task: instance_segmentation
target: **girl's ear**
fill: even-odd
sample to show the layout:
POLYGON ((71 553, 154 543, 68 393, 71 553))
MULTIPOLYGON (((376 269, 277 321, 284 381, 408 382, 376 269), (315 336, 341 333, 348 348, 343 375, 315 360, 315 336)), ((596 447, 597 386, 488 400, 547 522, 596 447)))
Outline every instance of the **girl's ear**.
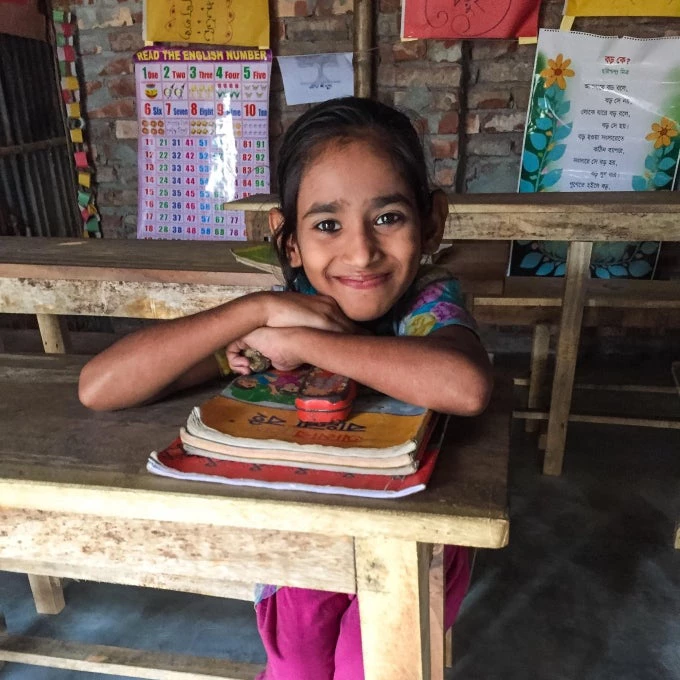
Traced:
MULTIPOLYGON (((269 212, 268 219, 270 232, 272 236, 277 242, 277 247, 279 246, 284 219, 281 211, 277 208, 272 208, 269 212)), ((291 267, 296 268, 302 266, 302 261, 299 253, 299 249, 294 234, 292 234, 285 244, 286 251, 285 255, 291 267)))
POLYGON ((423 230, 422 252, 426 254, 432 254, 436 252, 442 240, 445 227, 448 216, 448 196, 441 190, 438 189, 432 192, 431 199, 431 211, 423 230))

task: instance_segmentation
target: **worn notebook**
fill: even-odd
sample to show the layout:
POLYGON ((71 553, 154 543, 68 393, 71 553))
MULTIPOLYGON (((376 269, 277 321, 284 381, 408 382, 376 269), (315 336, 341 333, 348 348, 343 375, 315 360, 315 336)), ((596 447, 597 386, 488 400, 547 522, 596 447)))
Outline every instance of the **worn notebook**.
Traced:
POLYGON ((341 456, 348 465, 355 458, 374 460, 400 457, 397 465, 409 464, 406 456, 412 459, 427 431, 433 412, 366 389, 360 390, 348 419, 329 423, 301 422, 297 416, 295 399, 301 381, 309 369, 301 368, 291 372, 273 371, 238 377, 219 395, 194 408, 186 423, 186 433, 193 438, 189 445, 216 453, 225 452, 218 445, 258 450, 258 455, 269 451, 273 460, 280 451, 295 452, 300 463, 319 462, 325 457, 341 456))
POLYGON ((431 477, 446 429, 447 418, 441 417, 426 447, 424 446, 421 464, 414 474, 390 476, 315 470, 308 467, 298 468, 265 464, 258 464, 221 460, 205 456, 191 455, 184 450, 180 439, 176 439, 170 446, 159 452, 152 452, 146 467, 151 473, 172 478, 211 482, 237 486, 243 486, 378 498, 394 498, 406 496, 423 490, 431 477))

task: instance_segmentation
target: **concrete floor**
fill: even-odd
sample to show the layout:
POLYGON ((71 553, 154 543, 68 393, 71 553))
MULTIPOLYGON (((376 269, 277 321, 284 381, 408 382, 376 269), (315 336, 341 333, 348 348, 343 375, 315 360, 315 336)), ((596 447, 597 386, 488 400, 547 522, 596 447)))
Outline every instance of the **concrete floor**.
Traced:
MULTIPOLYGON (((447 673, 447 680, 638 680, 680 680, 680 551, 672 550, 673 526, 680 517, 680 431, 585 425, 570 426, 565 471, 559 479, 542 477, 533 437, 524 434, 521 422, 514 426, 511 465, 511 536, 509 548, 499 551, 479 551, 472 584, 454 633, 455 667, 447 673)), ((0 572, 0 605, 11 633, 35 635, 262 662, 266 659, 257 634, 251 603, 102 584, 71 582, 66 587, 67 608, 58 616, 36 616, 25 576, 0 572)), ((667 395, 661 398, 587 393, 584 397, 590 408, 597 401, 603 410, 620 412, 626 408, 680 417, 680 399, 667 395)), ((597 361, 599 375, 632 371, 640 382, 672 384, 667 359, 646 359, 597 361)), ((114 677, 8 664, 0 672, 0 680, 58 680, 114 677)))

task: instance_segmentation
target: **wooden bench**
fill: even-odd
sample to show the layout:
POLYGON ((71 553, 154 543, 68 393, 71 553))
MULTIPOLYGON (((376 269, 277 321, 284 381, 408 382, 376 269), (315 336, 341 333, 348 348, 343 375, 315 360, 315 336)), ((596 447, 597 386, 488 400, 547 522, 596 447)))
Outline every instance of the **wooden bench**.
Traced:
MULTIPOLYGON (((59 578, 78 578, 251 599, 253 580, 359 594, 367 680, 443 678, 443 570, 440 545, 450 543, 480 547, 502 547, 508 541, 507 466, 509 423, 509 390, 499 390, 492 408, 480 419, 456 421, 429 490, 397 502, 236 489, 152 477, 143 470, 149 451, 170 441, 193 405, 215 390, 213 386, 147 407, 112 413, 90 413, 77 402, 76 382, 84 357, 52 353, 44 355, 0 355, 0 393, 13 395, 0 408, 0 428, 8 434, 0 444, 0 524, 0 569, 30 574, 52 594, 61 595, 59 578), (256 547, 267 541, 268 557, 263 560, 256 547)), ((168 319, 202 309, 254 290, 270 288, 274 277, 234 263, 225 244, 0 238, 0 312, 39 314, 46 350, 61 353, 68 344, 58 314, 78 314, 168 319)), ((0 629, 0 660, 149 678, 186 677, 252 678, 259 669, 255 666, 10 635, 0 629)))
MULTIPOLYGON (((599 325, 615 318, 626 318, 643 327, 663 322, 677 327, 680 314, 679 282, 633 281, 590 281, 589 264, 594 241, 680 241, 680 198, 676 192, 492 194, 458 194, 449 206, 449 216, 444 236, 446 240, 497 242, 517 239, 540 240, 562 240, 570 243, 566 274, 563 280, 504 280, 504 276, 488 276, 488 261, 481 267, 487 273, 474 272, 480 258, 461 257, 469 277, 461 277, 472 295, 475 316, 483 322, 537 325, 532 354, 532 376, 528 404, 536 407, 545 371, 549 337, 548 323, 558 324, 556 356, 549 410, 527 409, 515 413, 519 417, 548 421, 543 470, 545 474, 560 475, 562 470, 567 430, 570 414, 580 336, 583 325, 599 325)), ((278 204, 275 196, 254 196, 229 204, 233 208, 247 211, 249 232, 254 239, 265 235, 262 214, 278 204)), ((493 269, 499 262, 497 248, 491 263, 493 269)))

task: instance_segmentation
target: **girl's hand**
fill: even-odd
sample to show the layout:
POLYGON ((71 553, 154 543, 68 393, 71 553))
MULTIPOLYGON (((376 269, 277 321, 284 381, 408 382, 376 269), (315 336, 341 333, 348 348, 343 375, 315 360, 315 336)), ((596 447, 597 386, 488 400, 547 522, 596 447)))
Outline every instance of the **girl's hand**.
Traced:
POLYGON ((293 292, 272 294, 268 299, 267 304, 265 327, 307 327, 336 332, 355 333, 360 332, 353 322, 344 314, 333 298, 319 295, 309 295, 293 292))
POLYGON ((241 353, 247 349, 255 349, 270 359, 273 368, 281 370, 292 370, 305 363, 300 350, 302 349, 297 328, 283 328, 261 327, 229 344, 226 353, 231 369, 236 373, 243 375, 251 373, 248 359, 241 353))

